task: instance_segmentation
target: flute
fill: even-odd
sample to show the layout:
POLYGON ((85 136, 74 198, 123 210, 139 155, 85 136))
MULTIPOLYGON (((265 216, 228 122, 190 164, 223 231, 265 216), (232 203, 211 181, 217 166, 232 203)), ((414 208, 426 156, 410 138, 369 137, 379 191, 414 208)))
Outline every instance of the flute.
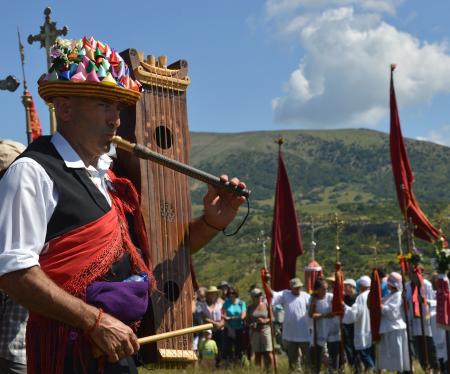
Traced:
POLYGON ((169 158, 154 151, 143 145, 129 142, 118 136, 114 136, 111 141, 121 149, 122 149, 132 153, 139 158, 150 160, 176 171, 216 187, 231 191, 241 196, 248 198, 250 194, 250 190, 222 182, 219 177, 213 175, 180 162, 169 158))

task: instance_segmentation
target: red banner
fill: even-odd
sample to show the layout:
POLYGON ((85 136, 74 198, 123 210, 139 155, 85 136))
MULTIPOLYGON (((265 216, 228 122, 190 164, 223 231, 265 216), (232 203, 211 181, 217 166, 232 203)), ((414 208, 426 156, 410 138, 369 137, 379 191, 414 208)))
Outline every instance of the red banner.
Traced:
POLYGON ((278 161, 278 172, 276 186, 272 232, 271 263, 272 285, 273 290, 278 291, 289 288, 289 280, 295 277, 296 271, 296 260, 298 256, 303 254, 303 249, 301 239, 300 230, 298 224, 294 201, 289 181, 284 162, 282 151, 280 146, 278 161))
MULTIPOLYGON (((391 64, 390 97, 390 144, 391 162, 399 205, 403 215, 409 222, 410 218, 415 227, 414 233, 416 237, 429 242, 436 240, 441 236, 439 232, 430 222, 426 216, 421 210, 413 192, 412 185, 414 181, 414 177, 405 145, 402 134, 393 80, 393 72, 396 66, 391 64)), ((447 241, 445 241, 445 247, 447 247, 447 241)))

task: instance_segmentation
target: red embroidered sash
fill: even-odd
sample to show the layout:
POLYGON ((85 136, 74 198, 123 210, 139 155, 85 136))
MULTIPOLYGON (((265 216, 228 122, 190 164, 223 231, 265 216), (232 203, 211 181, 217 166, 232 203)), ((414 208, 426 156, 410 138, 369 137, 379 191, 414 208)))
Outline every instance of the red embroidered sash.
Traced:
MULTIPOLYGON (((42 269, 50 279, 67 292, 79 298, 84 300, 87 286, 107 274, 113 263, 120 259, 127 252, 130 256, 133 273, 146 272, 154 279, 149 268, 147 241, 139 208, 139 196, 129 180, 116 178, 111 172, 110 174, 113 190, 110 195, 112 199, 112 209, 99 219, 50 241, 47 250, 40 256, 40 264, 42 269), (141 256, 130 238, 126 217, 126 213, 132 214, 134 219, 134 231, 146 261, 141 256)), ((47 373, 58 374, 63 372, 68 347, 69 337, 71 340, 71 354, 83 367, 91 357, 90 344, 82 332, 60 322, 43 317, 30 311, 26 336, 28 374, 47 373)))

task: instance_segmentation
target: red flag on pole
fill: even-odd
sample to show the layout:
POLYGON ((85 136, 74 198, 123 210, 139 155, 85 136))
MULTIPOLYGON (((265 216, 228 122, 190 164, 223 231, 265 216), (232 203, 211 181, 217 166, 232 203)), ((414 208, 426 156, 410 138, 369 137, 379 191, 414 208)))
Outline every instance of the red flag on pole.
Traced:
POLYGON ((379 342, 381 338, 379 331, 380 324, 381 318, 381 305, 382 297, 381 286, 378 269, 373 269, 372 274, 371 281, 371 285, 368 297, 368 304, 370 315, 370 320, 372 336, 372 342, 379 342))
POLYGON ((31 102, 29 114, 30 116, 30 124, 32 139, 34 141, 42 135, 42 130, 39 117, 35 107, 34 101, 29 91, 25 89, 24 96, 27 96, 31 98, 31 102))
POLYGON ((343 316, 344 312, 344 276, 341 265, 338 261, 335 265, 335 280, 333 290, 332 311, 334 315, 343 316))
POLYGON ((278 163, 278 172, 276 186, 272 232, 271 262, 272 284, 272 289, 277 291, 289 288, 289 280, 295 277, 296 269, 296 260, 298 256, 303 254, 303 250, 294 202, 290 185, 284 162, 283 155, 280 144, 278 163))
POLYGON ((414 232, 415 236, 428 242, 439 239, 441 235, 437 229, 432 225, 426 216, 421 210, 413 192, 412 185, 414 181, 414 177, 402 135, 393 79, 393 72, 396 66, 391 64, 390 95, 390 145, 391 161, 398 200, 402 213, 408 222, 410 218, 415 226, 414 232))

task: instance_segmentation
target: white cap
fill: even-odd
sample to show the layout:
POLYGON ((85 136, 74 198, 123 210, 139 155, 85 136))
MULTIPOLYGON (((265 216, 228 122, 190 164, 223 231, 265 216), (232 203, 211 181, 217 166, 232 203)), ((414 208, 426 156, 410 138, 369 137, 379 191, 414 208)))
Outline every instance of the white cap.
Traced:
POLYGON ((349 278, 344 280, 344 285, 349 285, 354 287, 355 289, 356 287, 356 283, 354 279, 349 278))
POLYGON ((371 285, 371 278, 369 276, 365 275, 359 278, 358 283, 363 287, 370 287, 371 285))

